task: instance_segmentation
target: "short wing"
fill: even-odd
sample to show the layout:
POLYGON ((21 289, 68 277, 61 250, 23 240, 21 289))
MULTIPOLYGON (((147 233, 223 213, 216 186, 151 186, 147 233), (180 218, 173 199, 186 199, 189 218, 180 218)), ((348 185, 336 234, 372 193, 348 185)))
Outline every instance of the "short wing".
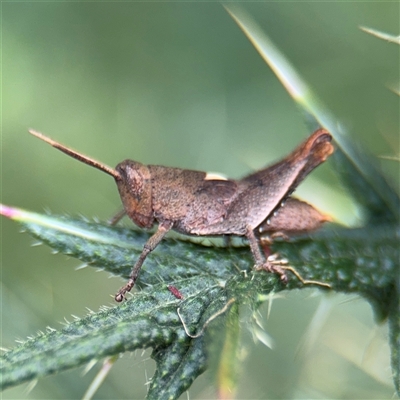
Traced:
POLYGON ((153 209, 155 218, 160 222, 165 221, 174 221, 173 229, 185 234, 200 234, 201 230, 213 224, 223 221, 227 213, 228 208, 236 194, 236 189, 237 185, 235 181, 214 179, 210 180, 205 172, 155 166, 149 166, 152 176, 153 209))
POLYGON ((223 204, 229 205, 234 197, 237 191, 237 183, 232 180, 204 180, 199 186, 198 190, 196 190, 196 194, 202 196, 207 196, 212 203, 217 202, 223 204))
MULTIPOLYGON (((237 182, 228 180, 204 180, 199 185, 194 194, 194 198, 191 204, 187 214, 182 221, 181 228, 191 234, 205 235, 209 228, 215 225, 223 222, 226 217, 229 207, 236 195, 237 191, 237 182)), ((219 231, 212 234, 224 234, 219 231)))

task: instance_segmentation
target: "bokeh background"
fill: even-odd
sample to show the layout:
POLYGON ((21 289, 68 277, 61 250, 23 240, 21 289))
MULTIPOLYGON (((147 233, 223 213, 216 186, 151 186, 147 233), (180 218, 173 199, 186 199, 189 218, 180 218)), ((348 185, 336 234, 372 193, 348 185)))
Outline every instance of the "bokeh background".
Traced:
MULTIPOLYGON (((126 158, 156 164, 220 172, 237 178, 286 154, 310 133, 302 116, 277 79, 220 4, 193 2, 4 2, 2 6, 2 85, 1 202, 34 211, 62 213, 107 219, 121 207, 114 181, 107 175, 72 160, 26 133, 30 127, 112 166, 126 158)), ((399 86, 399 48, 360 31, 360 24, 397 35, 399 31, 399 6, 397 2, 323 2, 275 3, 242 3, 241 5, 284 53, 355 140, 366 147, 392 181, 399 186, 399 163, 378 157, 399 154, 399 98, 392 90, 399 86)), ((393 394, 386 326, 376 326, 369 305, 361 299, 309 290, 283 295, 275 300, 267 320, 267 306, 261 307, 265 328, 276 344, 272 350, 256 342, 243 323, 243 359, 237 398, 391 398, 393 394)), ((3 218, 1 222, 2 302, 2 346, 7 348, 47 326, 60 329, 65 318, 72 321, 71 314, 84 316, 88 308, 97 311, 101 305, 114 305, 111 296, 122 282, 88 268, 76 271, 79 261, 51 253, 45 246, 32 247, 33 239, 20 233, 18 225, 3 218)), ((362 224, 362 216, 338 181, 328 162, 315 171, 299 189, 301 195, 349 226, 362 224)), ((95 398, 143 398, 155 365, 146 351, 124 355, 115 366, 95 398)), ((99 364, 84 376, 82 368, 43 379, 31 390, 25 385, 3 392, 3 399, 80 399, 98 370, 99 364)), ((214 398, 213 376, 206 372, 189 390, 190 398, 214 398)))

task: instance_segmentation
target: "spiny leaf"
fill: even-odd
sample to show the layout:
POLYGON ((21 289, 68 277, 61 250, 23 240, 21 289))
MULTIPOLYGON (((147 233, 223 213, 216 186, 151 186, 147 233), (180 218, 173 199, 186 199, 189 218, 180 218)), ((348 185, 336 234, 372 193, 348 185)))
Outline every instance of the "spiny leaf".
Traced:
MULTIPOLYGON (((107 309, 91 315, 69 324, 60 331, 52 331, 29 340, 2 356, 2 389, 22 382, 50 374, 58 371, 79 366, 93 360, 141 348, 152 347, 158 349, 165 348, 173 344, 181 349, 188 345, 188 338, 183 329, 182 324, 176 312, 179 301, 168 291, 162 283, 152 288, 151 292, 142 291, 120 306, 107 309)), ((178 283, 191 290, 191 295, 188 299, 187 311, 193 319, 199 319, 208 308, 214 293, 218 292, 219 287, 215 280, 197 278, 178 283)), ((172 383, 183 391, 186 387, 182 379, 182 374, 177 373, 171 357, 162 366, 161 373, 173 375, 172 383)), ((177 358, 181 366, 187 367, 186 355, 177 358)), ((197 375, 191 377, 192 381, 197 375)))
MULTIPOLYGON (((150 285, 121 306, 108 309, 74 322, 59 332, 52 332, 28 341, 3 356, 3 388, 61 370, 78 366, 91 360, 149 346, 153 347, 153 356, 157 363, 157 369, 149 388, 149 398, 174 398, 188 388, 197 375, 203 372, 207 365, 207 347, 220 335, 210 330, 206 347, 204 335, 210 322, 224 317, 231 303, 247 304, 255 311, 259 295, 304 286, 297 278, 291 275, 288 285, 282 284, 276 275, 252 271, 253 262, 248 248, 214 249, 176 240, 165 240, 144 265, 141 277, 141 285, 150 285), (177 286, 185 300, 178 299, 167 290, 167 283, 177 286), (187 335, 200 336, 193 339, 187 335)), ((392 225, 372 229, 368 227, 356 230, 335 229, 313 237, 300 239, 293 243, 278 243, 274 246, 304 278, 327 282, 337 291, 358 293, 371 301, 381 318, 387 315, 391 301, 391 295, 398 272, 398 250, 399 229, 392 225)), ((149 234, 118 227, 113 227, 80 219, 46 216, 3 206, 2 213, 21 222, 26 230, 55 249, 117 274, 127 275, 149 234)))
MULTIPOLYGON (((335 290, 360 293, 370 298, 370 288, 386 289, 397 275, 399 250, 397 245, 400 233, 399 226, 386 224, 376 227, 368 227, 356 229, 344 229, 336 227, 312 236, 296 239, 296 246, 288 242, 276 242, 272 247, 306 278, 329 283, 335 290)), ((149 233, 68 217, 47 216, 13 208, 13 218, 23 224, 24 229, 56 250, 75 257, 96 267, 102 268, 117 275, 127 277, 144 244, 149 237, 149 233)), ((141 285, 153 285, 161 281, 171 283, 186 277, 205 276, 218 280, 221 284, 225 284, 227 280, 243 271, 251 273, 254 261, 248 248, 211 248, 192 243, 165 239, 147 259, 139 277, 141 285)), ((301 287, 302 283, 292 276, 287 288, 301 287)), ((184 296, 191 292, 184 287, 177 286, 184 296)), ((267 276, 275 279, 273 274, 267 276)), ((384 302, 383 309, 387 308, 384 302)))

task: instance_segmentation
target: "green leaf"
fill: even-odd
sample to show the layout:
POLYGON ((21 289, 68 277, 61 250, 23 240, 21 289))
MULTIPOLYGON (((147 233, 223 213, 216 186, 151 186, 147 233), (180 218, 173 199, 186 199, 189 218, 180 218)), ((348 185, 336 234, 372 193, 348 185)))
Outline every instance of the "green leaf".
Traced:
MULTIPOLYGON (((71 323, 60 331, 52 331, 31 339, 2 356, 2 384, 4 388, 56 372, 82 365, 91 360, 152 346, 157 368, 149 388, 148 398, 175 398, 190 386, 193 380, 207 368, 208 350, 214 341, 223 343, 233 350, 237 347, 237 328, 234 323, 238 305, 248 304, 253 311, 258 307, 260 295, 305 286, 292 274, 287 285, 282 284, 276 275, 252 270, 253 262, 249 248, 212 248, 171 239, 165 241, 148 257, 140 276, 140 283, 145 289, 136 293, 122 305, 104 310, 71 323), (230 308, 229 329, 208 329, 208 325, 215 320, 225 321, 227 312, 230 308), (183 300, 178 299, 167 289, 167 285, 175 285, 183 295, 183 300)), ((380 318, 386 317, 392 306, 391 295, 398 272, 398 250, 399 229, 392 224, 377 229, 369 227, 353 230, 337 228, 311 238, 305 237, 293 243, 277 242, 273 247, 305 278, 329 283, 334 291, 360 294, 370 301, 380 318)), ((25 230, 58 251, 78 258, 92 265, 126 277, 148 236, 146 233, 73 218, 42 215, 4 206, 1 213, 22 223, 25 230)), ((220 389, 226 389, 228 382, 234 382, 235 370, 224 370, 231 355, 228 350, 222 350, 219 369, 226 374, 221 376, 220 389)))

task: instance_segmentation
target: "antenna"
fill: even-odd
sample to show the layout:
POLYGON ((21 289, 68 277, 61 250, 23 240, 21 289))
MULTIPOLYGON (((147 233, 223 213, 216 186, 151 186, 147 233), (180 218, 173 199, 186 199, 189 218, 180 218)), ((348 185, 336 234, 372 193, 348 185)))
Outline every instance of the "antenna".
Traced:
POLYGON ((29 132, 31 134, 46 142, 55 148, 76 159, 86 164, 96 168, 112 176, 117 180, 121 180, 120 174, 114 169, 108 166, 88 157, 69 148, 57 142, 37 131, 30 129, 29 132))

